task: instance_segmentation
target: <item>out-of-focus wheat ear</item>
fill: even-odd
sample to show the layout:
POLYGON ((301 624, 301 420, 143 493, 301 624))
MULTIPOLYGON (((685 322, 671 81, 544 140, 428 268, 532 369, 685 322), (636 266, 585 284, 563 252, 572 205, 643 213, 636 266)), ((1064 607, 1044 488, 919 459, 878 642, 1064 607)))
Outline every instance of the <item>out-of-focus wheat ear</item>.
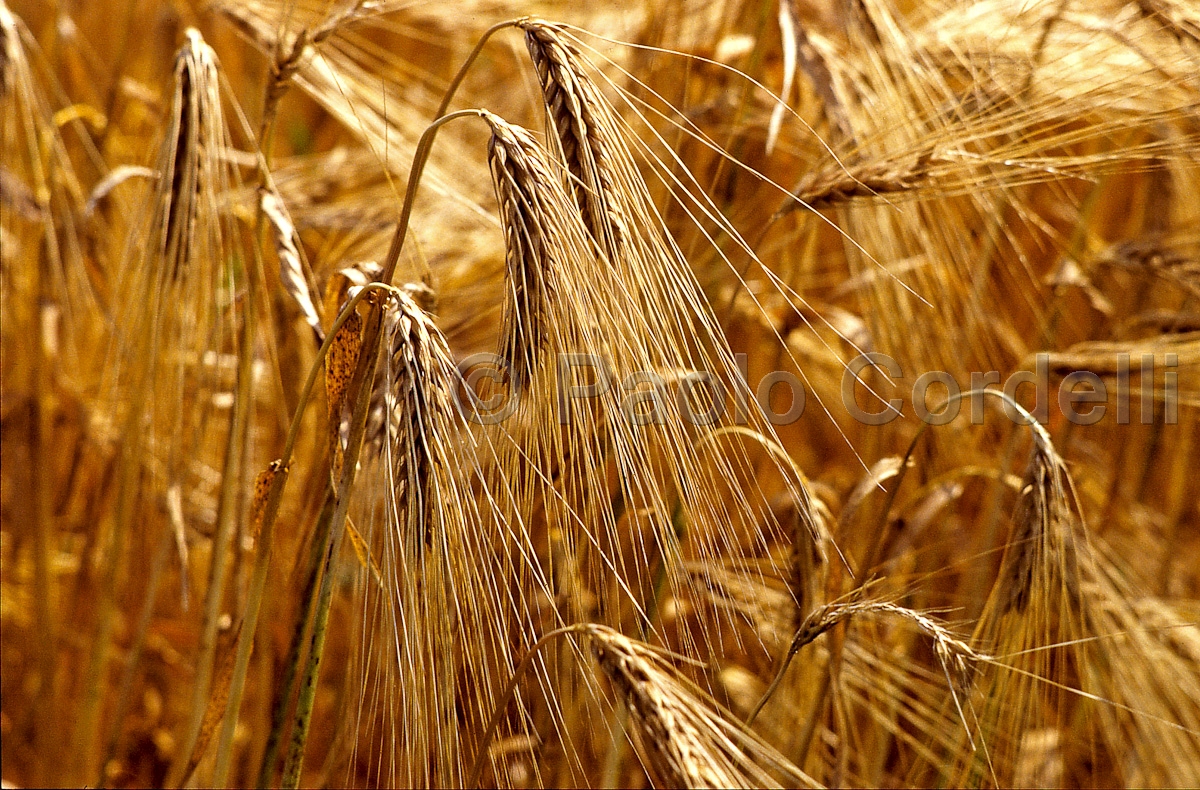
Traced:
POLYGON ((165 185, 165 220, 163 228, 163 247, 165 262, 172 277, 180 277, 180 269, 191 261, 203 180, 213 177, 215 147, 221 144, 212 134, 217 130, 209 114, 220 111, 219 81, 215 54, 194 28, 186 32, 186 42, 176 58, 176 86, 174 94, 170 132, 173 142, 169 149, 169 161, 163 169, 168 176, 165 185))
POLYGON ((82 121, 64 122, 62 113, 56 111, 61 91, 53 81, 53 70, 41 60, 36 40, 21 18, 0 1, 0 113, 4 119, 0 132, 0 262, 7 279, 3 304, 11 337, 40 338, 41 351, 58 379, 76 386, 87 384, 86 374, 95 374, 96 365, 85 365, 85 356, 96 352, 80 345, 97 334, 86 323, 99 319, 101 277, 90 280, 82 247, 84 240, 80 224, 84 194, 62 134, 67 125, 79 126, 78 143, 98 164, 101 160, 82 121), (24 308, 41 314, 31 318, 39 324, 36 332, 17 330, 18 312, 24 308), (44 263, 26 267, 22 261, 35 259, 44 254, 44 263), (25 288, 36 286, 37 293, 28 298, 21 295, 25 288))
POLYGON ((594 625, 586 629, 599 666, 627 706, 633 726, 633 739, 643 755, 643 763, 659 786, 697 788, 778 786, 783 781, 818 787, 814 781, 750 731, 735 723, 697 688, 686 682, 665 664, 662 657, 648 646, 606 627, 594 625))
POLYGON ((567 200, 559 179, 553 172, 542 150, 528 132, 484 111, 483 116, 493 131, 488 148, 489 160, 505 235, 508 292, 504 310, 500 352, 518 389, 532 379, 539 365, 538 354, 547 344, 549 333, 549 305, 557 289, 556 274, 563 266, 555 259, 562 256, 562 239, 574 208, 567 200))
POLYGON ((295 227, 280 194, 272 188, 260 190, 260 205, 272 228, 279 265, 280 282, 299 307, 306 321, 313 330, 318 346, 325 340, 319 314, 314 303, 296 239, 295 227))
POLYGON ((587 229, 602 251, 611 259, 615 259, 626 240, 628 221, 620 201, 611 198, 621 186, 611 158, 610 147, 624 144, 609 107, 599 94, 598 88, 582 67, 582 56, 572 42, 554 24, 530 19, 520 24, 542 88, 544 101, 571 180, 571 187, 587 229))

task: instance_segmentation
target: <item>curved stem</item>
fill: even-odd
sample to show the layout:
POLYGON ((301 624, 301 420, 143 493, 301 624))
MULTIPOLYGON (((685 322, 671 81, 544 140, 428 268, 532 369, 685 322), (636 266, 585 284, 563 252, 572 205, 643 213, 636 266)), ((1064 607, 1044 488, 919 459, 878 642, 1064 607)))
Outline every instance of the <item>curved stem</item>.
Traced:
POLYGON ((297 703, 290 748, 285 764, 282 787, 295 788, 299 783, 322 659, 333 592, 333 577, 332 566, 341 544, 362 448, 378 359, 383 343, 383 308, 376 304, 369 314, 363 332, 364 348, 347 391, 356 393, 339 485, 330 492, 334 507, 329 523, 324 555, 321 581, 313 623, 310 649, 297 703))
MULTIPOLYGON (((327 491, 326 501, 318 518, 318 527, 314 537, 309 564, 301 597, 301 608, 293 628, 292 640, 272 715, 272 722, 262 758, 256 787, 262 790, 270 786, 283 737, 287 716, 295 689, 309 622, 316 599, 316 593, 327 535, 323 533, 323 527, 327 529, 332 513, 332 500, 327 491)), ((326 486, 333 486, 331 481, 326 486)))
POLYGON ((529 17, 521 17, 496 24, 484 32, 464 61, 448 87, 430 125, 422 135, 416 148, 406 187, 406 192, 397 228, 387 255, 379 282, 390 283, 406 237, 417 190, 437 132, 444 122, 464 114, 478 114, 478 111, 462 111, 447 115, 448 108, 470 69, 491 37, 497 32, 523 23, 529 17))
POLYGON ((409 175, 404 202, 402 206, 397 228, 385 260, 382 272, 377 282, 390 283, 406 238, 417 190, 437 133, 444 124, 461 117, 480 116, 481 111, 473 109, 457 111, 446 115, 440 115, 427 127, 418 141, 409 175))

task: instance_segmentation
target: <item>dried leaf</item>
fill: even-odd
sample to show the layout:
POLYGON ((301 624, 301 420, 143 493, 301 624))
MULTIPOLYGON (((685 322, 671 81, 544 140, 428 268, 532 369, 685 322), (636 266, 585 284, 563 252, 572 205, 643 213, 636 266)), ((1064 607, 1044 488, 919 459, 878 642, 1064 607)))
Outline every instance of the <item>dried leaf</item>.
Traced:
POLYGON ((158 172, 151 168, 142 166, 122 165, 115 168, 94 187, 84 207, 84 217, 91 217, 100 201, 111 192, 114 188, 130 178, 137 177, 143 177, 157 180, 158 172))
POLYGON ((326 383, 330 446, 333 452, 335 475, 340 473, 341 447, 340 437, 349 386, 356 370, 361 350, 363 323, 357 312, 352 312, 336 335, 326 357, 326 383))
POLYGON ((261 208, 269 220, 274 232, 274 239, 280 267, 280 280, 286 291, 298 304, 307 322, 312 328, 319 344, 325 340, 320 321, 320 317, 315 306, 303 268, 298 248, 295 242, 295 230, 294 225, 279 195, 275 191, 261 190, 261 208))
POLYGON ((369 569, 374 580, 381 589, 386 589, 384 585, 381 570, 371 555, 365 540, 355 527, 351 520, 347 518, 345 529, 353 549, 360 564, 365 569, 369 569))
POLYGON ((209 701, 204 713, 200 731, 180 786, 187 786, 209 743, 226 714, 237 715, 236 711, 226 711, 236 662, 238 638, 241 632, 241 623, 238 627, 227 631, 218 638, 216 665, 217 669, 210 692, 209 701))
POLYGON ((260 534, 263 523, 266 506, 271 487, 282 466, 281 461, 275 460, 270 463, 267 468, 262 471, 257 475, 254 485, 253 497, 249 513, 250 531, 256 542, 260 534))

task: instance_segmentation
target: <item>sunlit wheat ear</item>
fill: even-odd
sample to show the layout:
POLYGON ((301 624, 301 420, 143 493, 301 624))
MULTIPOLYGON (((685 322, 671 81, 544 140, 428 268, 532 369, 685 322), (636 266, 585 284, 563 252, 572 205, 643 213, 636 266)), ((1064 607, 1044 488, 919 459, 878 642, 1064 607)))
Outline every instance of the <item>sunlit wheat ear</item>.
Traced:
MULTIPOLYGON (((1037 442, 1025 474, 1024 484, 1013 519, 1013 531, 997 584, 1002 613, 1012 609, 1024 613, 1036 587, 1059 590, 1064 599, 1060 602, 1072 609, 1079 609, 1079 571, 1072 514, 1067 499, 1066 465, 1045 436, 1043 441, 1037 442)), ((1041 426, 1035 426, 1039 439, 1044 438, 1041 426)))
MULTIPOLYGON (((563 26, 531 18, 520 23, 526 34, 526 43, 539 78, 551 128, 550 139, 590 237, 610 269, 614 284, 605 309, 623 320, 632 336, 615 341, 629 346, 644 367, 668 378, 689 371, 702 371, 724 382, 749 408, 743 418, 769 443, 775 433, 763 418, 759 404, 736 392, 743 385, 730 349, 687 260, 666 229, 634 153, 647 157, 650 171, 664 166, 624 120, 597 82, 600 72, 582 51, 576 38, 563 26)), ((726 447, 720 474, 732 478, 746 461, 744 448, 726 447)), ((807 497, 796 490, 803 522, 812 527, 807 497)), ((683 432, 670 436, 671 442, 685 442, 683 432)), ((628 372, 616 369, 618 381, 628 372)), ((694 459, 680 461, 686 468, 694 459)), ((687 455, 677 444, 676 452, 687 455)))
POLYGON ((957 683, 967 680, 980 662, 991 660, 991 656, 976 650, 966 642, 953 635, 947 627, 929 615, 883 600, 852 600, 827 604, 815 609, 807 616, 794 636, 790 650, 794 652, 846 619, 859 615, 874 614, 885 614, 908 620, 933 640, 935 653, 948 678, 957 683))
POLYGON ((1168 632, 1147 629, 1132 602, 1146 598, 1099 537, 1085 532, 1068 469, 1044 428, 1035 424, 1033 450, 1013 517, 1014 522, 1000 570, 976 630, 974 643, 987 645, 994 658, 975 688, 972 704, 979 725, 974 737, 981 748, 961 750, 952 783, 987 775, 1002 784, 1013 782, 1013 767, 1028 761, 1038 746, 1025 735, 1037 731, 1051 732, 1055 738, 1082 737, 1089 752, 1101 754, 1124 783, 1186 785, 1200 777, 1200 704, 1181 688, 1200 690, 1200 671, 1171 647, 1168 632), (1062 725, 1063 711, 1070 711, 1075 723, 1068 729, 1062 725), (1170 744, 1168 757, 1152 744, 1170 744))
POLYGON ((383 584, 368 584, 365 616, 374 623, 362 652, 363 683, 359 713, 369 738, 383 737, 393 756, 390 765, 375 766, 369 773, 384 783, 403 786, 449 786, 463 783, 461 753, 472 751, 488 713, 495 707, 499 685, 512 674, 512 657, 532 631, 529 612, 515 596, 524 590, 543 595, 546 586, 527 562, 532 551, 519 514, 495 480, 481 480, 479 452, 467 423, 472 407, 459 401, 462 379, 444 336, 419 301, 429 303, 430 292, 421 286, 408 286, 387 293, 384 324, 386 350, 378 378, 385 383, 378 415, 371 417, 375 451, 364 458, 363 506, 356 517, 383 584), (497 509, 497 501, 506 503, 503 519, 497 509))
POLYGON ((551 24, 535 20, 527 20, 520 25, 526 32, 526 43, 542 87, 544 98, 571 183, 585 225, 602 252, 611 259, 617 258, 628 234, 627 219, 620 201, 614 199, 620 191, 620 175, 614 171, 611 146, 620 143, 620 133, 608 106, 590 77, 581 69, 582 56, 572 43, 551 24))
POLYGON ((512 372, 516 390, 530 381, 539 365, 538 354, 546 345, 550 326, 549 301, 555 297, 558 286, 557 279, 567 262, 561 260, 577 232, 573 226, 577 223, 558 177, 551 171, 540 148, 529 133, 490 114, 484 113, 493 133, 488 146, 489 160, 505 233, 507 269, 506 297, 499 353, 512 372))
POLYGON ((781 781, 809 786, 818 785, 783 756, 721 710, 697 688, 664 663, 662 656, 642 643, 602 626, 591 626, 586 632, 600 667, 629 711, 633 737, 654 784, 669 787, 777 787, 781 781))
POLYGON ((453 391, 458 381, 458 372, 444 337, 424 310, 406 293, 393 294, 394 306, 389 310, 385 329, 390 340, 390 383, 391 421, 387 431, 393 442, 393 485, 405 506, 402 511, 405 522, 417 533, 408 538, 416 546, 429 544, 433 509, 438 506, 430 482, 432 475, 453 473, 444 468, 449 454, 444 448, 456 441, 455 396, 453 391))
MULTIPOLYGON (((365 436, 364 453, 369 458, 380 456, 389 437, 397 437, 401 429, 403 417, 402 404, 395 391, 395 385, 390 376, 378 375, 376 379, 368 414, 365 436)), ((402 288, 403 293, 420 309, 424 322, 438 332, 434 338, 436 344, 445 345, 444 338, 433 324, 432 316, 437 300, 436 293, 427 286, 419 283, 407 283, 402 288)), ((395 370, 393 360, 385 360, 382 364, 390 370, 395 370)), ((394 318, 394 313, 389 312, 389 319, 394 318)))

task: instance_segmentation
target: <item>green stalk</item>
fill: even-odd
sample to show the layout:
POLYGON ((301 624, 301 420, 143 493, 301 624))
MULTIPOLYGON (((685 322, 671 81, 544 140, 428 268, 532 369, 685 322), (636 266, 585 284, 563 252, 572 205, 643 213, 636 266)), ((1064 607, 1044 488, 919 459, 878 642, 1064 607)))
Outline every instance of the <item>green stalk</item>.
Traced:
MULTIPOLYGON (((378 290, 389 290, 390 286, 374 283, 366 286, 348 302, 336 320, 318 352, 301 392, 281 457, 270 465, 275 472, 266 500, 254 567, 238 642, 238 647, 222 731, 220 750, 229 751, 243 692, 250 654, 263 598, 273 539, 273 533, 305 411, 314 386, 334 337, 362 299, 378 290)), ((214 774, 213 786, 218 786, 223 783, 225 777, 214 774)))
MULTIPOLYGON (((248 278, 248 289, 242 353, 239 358, 238 378, 239 387, 234 418, 227 450, 227 466, 223 476, 220 506, 225 509, 227 486, 229 490, 228 505, 234 504, 232 477, 228 463, 238 450, 248 451, 248 443, 235 438, 248 439, 247 411, 251 406, 250 377, 256 324, 255 304, 257 295, 253 276, 248 278)), ((223 597, 226 555, 224 547, 232 530, 233 521, 226 508, 227 521, 218 521, 219 534, 218 553, 213 557, 214 571, 206 604, 206 629, 204 635, 209 640, 201 644, 210 650, 201 666, 207 674, 204 690, 210 685, 216 646, 216 628, 209 632, 209 615, 219 615, 220 602, 223 597)), ((270 164, 278 106, 290 83, 290 77, 278 77, 267 84, 264 94, 264 107, 258 135, 260 186, 266 189, 271 183, 270 164)), ((214 786, 224 786, 232 751, 232 727, 236 724, 238 704, 227 709, 218 748, 217 766, 213 778, 214 786)), ((261 251, 265 238, 265 218, 260 201, 256 211, 254 256, 259 282, 264 282, 261 251)), ((206 703, 202 702, 193 712, 197 736, 206 703)), ((241 639, 239 639, 239 659, 240 678, 235 676, 234 684, 240 686, 244 681, 245 667, 241 665, 241 639)), ((304 45, 303 36, 295 42, 295 49, 289 57, 298 57, 304 45)), ((194 736, 183 754, 190 756, 195 744, 194 736)), ((283 61, 283 54, 277 42, 276 63, 283 61)), ((198 700, 203 688, 198 684, 196 690, 198 700)), ((245 461, 243 457, 239 459, 239 469, 245 461)), ((253 644, 252 632, 247 642, 253 644)), ((217 620, 213 619, 210 624, 215 627, 217 620)), ((237 488, 244 490, 240 480, 237 488)), ((303 412, 298 408, 297 417, 303 412)))
POLYGON ((327 630, 333 591, 333 563, 339 552, 358 467, 358 460, 364 437, 375 373, 382 342, 383 305, 373 305, 363 332, 366 348, 360 359, 349 390, 357 393, 340 481, 336 492, 329 492, 334 498, 334 506, 328 525, 319 525, 318 531, 328 530, 324 551, 320 586, 313 623, 310 648, 297 702, 291 741, 283 775, 282 787, 294 788, 298 786, 315 697, 315 693, 327 630))
POLYGON ((302 608, 297 617, 282 681, 272 714, 272 721, 259 771, 256 787, 262 790, 270 786, 283 737, 287 714, 290 709, 304 646, 304 640, 315 602, 315 597, 323 556, 322 550, 328 539, 327 531, 332 513, 330 509, 333 501, 328 492, 318 522, 318 530, 326 529, 314 535, 312 551, 301 599, 302 608))

